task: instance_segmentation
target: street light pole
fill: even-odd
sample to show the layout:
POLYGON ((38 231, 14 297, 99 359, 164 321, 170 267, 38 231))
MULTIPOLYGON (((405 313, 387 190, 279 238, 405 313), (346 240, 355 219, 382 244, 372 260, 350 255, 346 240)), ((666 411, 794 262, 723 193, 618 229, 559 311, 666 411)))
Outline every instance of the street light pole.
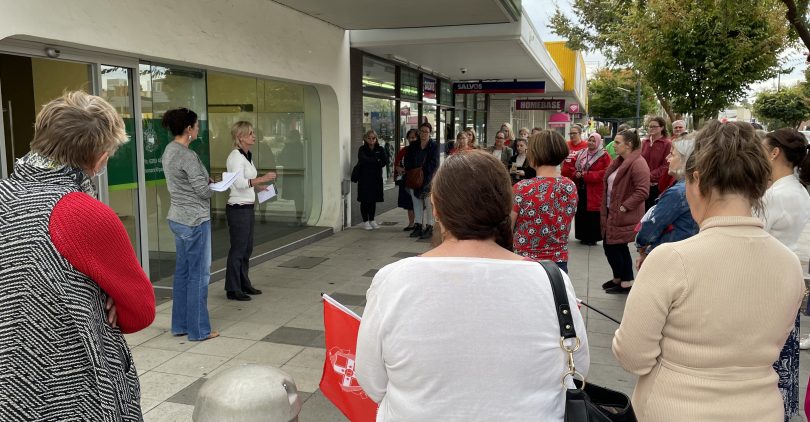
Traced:
POLYGON ((637 71, 637 84, 636 89, 637 93, 636 106, 636 115, 635 128, 639 128, 640 115, 641 95, 640 79, 640 75, 637 71))

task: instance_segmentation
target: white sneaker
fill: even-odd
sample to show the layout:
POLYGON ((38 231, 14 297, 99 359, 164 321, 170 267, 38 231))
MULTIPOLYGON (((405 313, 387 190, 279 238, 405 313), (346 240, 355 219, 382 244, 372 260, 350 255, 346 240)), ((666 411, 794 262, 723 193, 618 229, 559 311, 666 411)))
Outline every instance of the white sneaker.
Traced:
POLYGON ((363 228, 366 230, 373 230, 373 228, 369 222, 367 221, 363 223, 363 228))
POLYGON ((808 335, 800 338, 799 342, 799 346, 801 350, 806 350, 810 349, 810 335, 808 335))
POLYGON ((370 226, 374 229, 380 229, 381 226, 374 221, 372 221, 374 220, 370 221, 370 226))

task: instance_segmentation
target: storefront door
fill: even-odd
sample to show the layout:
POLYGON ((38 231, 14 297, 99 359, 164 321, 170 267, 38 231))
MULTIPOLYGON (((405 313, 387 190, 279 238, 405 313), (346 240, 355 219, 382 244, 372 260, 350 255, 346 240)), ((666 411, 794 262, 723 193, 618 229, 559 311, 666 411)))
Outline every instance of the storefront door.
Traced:
POLYGON ((13 162, 28 153, 36 116, 43 105, 67 91, 81 90, 101 96, 111 103, 123 118, 129 140, 109 161, 107 173, 94 181, 97 185, 100 200, 111 206, 124 224, 136 254, 141 257, 138 181, 135 133, 134 104, 132 85, 133 69, 128 67, 108 65, 97 62, 62 60, 19 54, 0 54, 0 102, 2 106, 2 141, 0 145, 0 156, 3 160, 2 177, 8 177, 13 171, 13 162))

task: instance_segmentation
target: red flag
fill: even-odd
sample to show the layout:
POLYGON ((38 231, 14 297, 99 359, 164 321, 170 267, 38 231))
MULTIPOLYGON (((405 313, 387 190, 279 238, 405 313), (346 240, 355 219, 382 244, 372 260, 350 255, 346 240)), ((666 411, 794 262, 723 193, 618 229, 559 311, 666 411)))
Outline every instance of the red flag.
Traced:
POLYGON ((327 295, 323 294, 326 355, 321 381, 319 386, 324 396, 328 399, 351 421, 363 422, 376 420, 377 404, 367 396, 358 383, 354 373, 356 358, 356 346, 358 333, 360 325, 360 317, 356 314, 327 295))

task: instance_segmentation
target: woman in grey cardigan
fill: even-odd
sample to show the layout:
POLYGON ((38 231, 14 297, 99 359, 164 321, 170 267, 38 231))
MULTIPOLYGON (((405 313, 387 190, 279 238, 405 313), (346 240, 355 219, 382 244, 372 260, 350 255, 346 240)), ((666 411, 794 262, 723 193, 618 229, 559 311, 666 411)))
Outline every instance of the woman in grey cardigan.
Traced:
POLYGON ((189 149, 189 144, 198 137, 199 125, 196 112, 184 108, 166 111, 161 124, 174 135, 174 140, 167 145, 162 156, 162 164, 170 197, 170 206, 167 219, 175 238, 176 250, 176 266, 173 282, 173 299, 171 333, 176 336, 188 335, 190 341, 200 341, 218 337, 219 333, 211 330, 207 306, 208 285, 210 278, 211 252, 210 199, 212 192, 209 187, 209 175, 196 153, 189 149))

